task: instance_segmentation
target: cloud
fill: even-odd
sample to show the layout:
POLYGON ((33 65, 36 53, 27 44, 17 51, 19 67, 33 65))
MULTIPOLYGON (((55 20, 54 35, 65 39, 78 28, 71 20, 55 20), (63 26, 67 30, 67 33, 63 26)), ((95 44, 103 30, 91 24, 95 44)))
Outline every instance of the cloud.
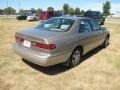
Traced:
MULTIPOLYGON (((83 7, 84 10, 89 10, 89 9, 97 11, 101 11, 102 13, 103 9, 102 11, 103 5, 103 3, 89 3, 89 5, 83 7)), ((111 3, 111 13, 119 14, 120 16, 120 3, 111 3)))
POLYGON ((89 10, 90 9, 96 11, 102 11, 103 3, 90 3, 85 6, 83 6, 84 11, 85 10, 89 10))
POLYGON ((120 3, 115 3, 117 4, 111 4, 111 12, 120 12, 120 3))

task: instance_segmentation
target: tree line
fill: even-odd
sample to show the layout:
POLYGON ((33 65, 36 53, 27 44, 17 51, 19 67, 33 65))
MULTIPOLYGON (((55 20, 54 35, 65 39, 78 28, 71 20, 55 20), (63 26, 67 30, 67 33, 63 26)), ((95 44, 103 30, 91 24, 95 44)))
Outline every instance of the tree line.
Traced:
MULTIPOLYGON (((62 12, 63 14, 76 15, 84 15, 85 10, 84 12, 84 10, 80 10, 80 8, 78 7, 74 8, 70 6, 68 6, 70 5, 66 3, 63 5, 63 9, 58 11, 62 12)), ((109 1, 105 1, 107 2, 103 3, 103 14, 106 16, 110 15, 111 3, 109 1)), ((0 14, 10 15, 15 14, 16 14, 16 10, 15 9, 11 7, 8 7, 4 9, 0 9, 0 14)), ((26 10, 22 9, 19 10, 19 14, 23 14, 22 15, 26 14, 27 11, 29 11, 33 13, 36 13, 38 15, 42 12, 40 11, 44 11, 40 8, 36 9, 32 8, 30 10, 26 10)), ((47 8, 48 11, 54 11, 54 8, 50 6, 50 7, 47 8)))

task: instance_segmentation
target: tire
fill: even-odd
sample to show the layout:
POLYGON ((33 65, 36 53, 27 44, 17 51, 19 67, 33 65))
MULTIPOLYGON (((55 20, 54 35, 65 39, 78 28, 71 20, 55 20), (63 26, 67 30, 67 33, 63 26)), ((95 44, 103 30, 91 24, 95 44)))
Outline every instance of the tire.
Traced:
POLYGON ((70 57, 69 66, 70 67, 74 67, 80 63, 81 57, 81 52, 82 52, 81 48, 76 48, 73 52, 70 57))
POLYGON ((104 25, 104 21, 100 23, 102 24, 100 25, 104 25))
POLYGON ((102 46, 104 47, 102 48, 106 48, 109 44, 109 36, 107 36, 102 46))

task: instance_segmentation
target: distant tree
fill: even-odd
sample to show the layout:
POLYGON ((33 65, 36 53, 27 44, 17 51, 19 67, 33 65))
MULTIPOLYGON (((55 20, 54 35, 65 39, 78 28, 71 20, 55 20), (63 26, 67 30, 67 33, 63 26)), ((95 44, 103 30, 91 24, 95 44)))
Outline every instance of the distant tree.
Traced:
POLYGON ((50 7, 47 8, 48 11, 54 11, 54 8, 50 6, 50 7))
POLYGON ((60 15, 63 15, 64 13, 62 9, 60 10, 58 10, 60 15))
POLYGON ((32 7, 30 11, 32 12, 30 13, 35 13, 37 11, 33 8, 32 7))
POLYGON ((69 10, 69 5, 68 4, 64 4, 63 6, 63 10, 64 14, 68 14, 69 10))
POLYGON ((110 15, 111 3, 109 1, 105 1, 107 2, 103 3, 103 14, 106 16, 110 15))
POLYGON ((26 15, 26 13, 24 9, 20 9, 19 14, 22 15, 26 15))
POLYGON ((38 15, 39 16, 42 10, 43 9, 38 8, 36 11, 36 15, 38 15))
POLYGON ((77 6, 77 8, 75 8, 75 15, 80 15, 80 10, 77 6))
POLYGON ((85 11, 83 10, 81 10, 80 15, 84 15, 85 11))
POLYGON ((69 9, 69 14, 74 15, 74 13, 75 13, 73 8, 71 6, 69 9))
POLYGON ((0 14, 2 15, 3 14, 3 10, 1 8, 0 10, 0 14))
POLYGON ((17 13, 16 12, 16 10, 15 9, 11 7, 8 7, 4 9, 4 13, 8 15, 13 14, 17 13))

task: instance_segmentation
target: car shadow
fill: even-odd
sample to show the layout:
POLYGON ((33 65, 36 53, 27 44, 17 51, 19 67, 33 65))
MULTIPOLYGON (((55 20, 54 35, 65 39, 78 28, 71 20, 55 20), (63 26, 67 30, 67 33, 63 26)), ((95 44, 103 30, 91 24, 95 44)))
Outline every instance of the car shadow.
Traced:
MULTIPOLYGON (((61 65, 61 64, 56 65, 48 67, 43 67, 32 63, 24 59, 22 59, 22 61, 34 69, 35 69, 43 73, 50 75, 58 75, 56 74, 62 73, 71 69, 71 68, 66 67, 62 66, 61 65)), ((102 50, 104 48, 98 47, 96 48, 83 56, 79 65, 86 60, 87 60, 92 56, 93 56, 102 50)))
POLYGON ((38 21, 40 20, 29 20, 29 22, 33 22, 38 21))

